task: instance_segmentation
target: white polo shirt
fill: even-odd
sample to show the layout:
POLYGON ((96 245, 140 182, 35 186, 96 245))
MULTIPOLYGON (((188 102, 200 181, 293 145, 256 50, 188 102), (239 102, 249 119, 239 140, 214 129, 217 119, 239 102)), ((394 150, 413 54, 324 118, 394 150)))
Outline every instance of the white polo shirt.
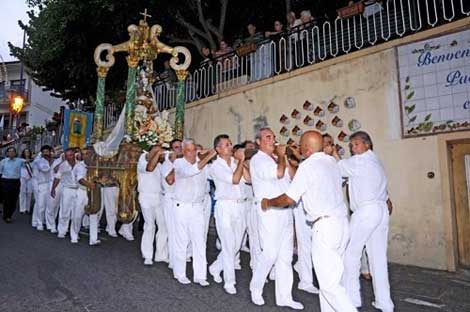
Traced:
POLYGON ((162 164, 157 167, 159 170, 161 178, 161 191, 164 195, 169 197, 172 198, 174 197, 174 185, 175 184, 171 185, 166 182, 166 178, 173 168, 173 164, 169 159, 169 153, 165 153, 165 160, 162 164))
POLYGON ((146 169, 148 162, 146 158, 149 152, 143 152, 138 160, 137 167, 138 193, 142 194, 143 193, 149 193, 157 195, 160 195, 161 191, 161 176, 159 167, 162 165, 158 164, 154 170, 150 172, 146 169))
POLYGON ((233 179, 233 175, 237 167, 237 161, 232 157, 230 158, 230 167, 225 160, 220 157, 218 157, 213 163, 210 168, 210 176, 214 182, 216 188, 215 191, 215 200, 239 200, 244 199, 242 188, 243 181, 241 179, 239 184, 233 184, 232 179, 233 179))
POLYGON ((273 198, 285 193, 289 185, 289 179, 286 168, 285 176, 279 179, 277 176, 277 162, 270 156, 260 150, 250 159, 250 171, 255 199, 259 201, 264 198, 273 198))
POLYGON ((85 165, 82 161, 77 161, 73 169, 67 160, 61 164, 57 173, 54 177, 60 179, 64 187, 69 188, 79 188, 86 189, 86 187, 78 183, 82 179, 86 179, 87 170, 85 165))
POLYGON ((305 210, 310 217, 309 219, 314 220, 321 216, 340 217, 347 216, 347 209, 344 201, 342 189, 342 178, 338 164, 334 158, 322 152, 312 154, 312 155, 300 163, 299 167, 286 193, 290 198, 297 202, 301 199, 305 210))
POLYGON ((32 165, 33 173, 33 177, 38 185, 48 183, 50 182, 51 175, 50 174, 51 168, 49 163, 46 159, 41 156, 39 156, 33 161, 32 165))
POLYGON ((351 210, 354 211, 362 206, 379 202, 386 202, 388 198, 387 185, 387 180, 383 166, 381 162, 373 151, 369 150, 367 152, 342 160, 338 161, 342 176, 349 178, 349 193, 351 205, 351 210))
POLYGON ((186 203, 202 203, 204 199, 206 191, 208 175, 208 168, 207 164, 202 170, 198 170, 198 160, 193 164, 190 163, 184 158, 174 160, 173 167, 175 171, 175 180, 174 199, 186 203))

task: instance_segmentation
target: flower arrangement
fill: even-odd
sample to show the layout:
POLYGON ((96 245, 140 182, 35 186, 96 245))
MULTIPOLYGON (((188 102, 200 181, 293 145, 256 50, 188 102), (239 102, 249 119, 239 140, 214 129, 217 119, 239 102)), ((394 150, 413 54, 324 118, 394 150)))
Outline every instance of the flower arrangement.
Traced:
POLYGON ((169 115, 167 111, 163 111, 154 118, 151 116, 144 114, 136 114, 135 123, 137 130, 135 135, 133 139, 134 143, 140 146, 143 150, 149 151, 154 145, 159 144, 164 147, 168 147, 171 140, 173 140, 173 130, 168 120, 169 115))

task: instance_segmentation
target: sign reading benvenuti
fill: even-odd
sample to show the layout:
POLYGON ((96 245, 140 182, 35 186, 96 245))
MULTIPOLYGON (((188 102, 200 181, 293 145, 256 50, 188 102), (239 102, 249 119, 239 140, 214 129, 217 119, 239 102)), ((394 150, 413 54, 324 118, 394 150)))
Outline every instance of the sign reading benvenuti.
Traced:
POLYGON ((403 136, 415 136, 463 130, 470 130, 470 30, 464 31, 403 46, 398 48, 399 70, 401 101, 403 136))

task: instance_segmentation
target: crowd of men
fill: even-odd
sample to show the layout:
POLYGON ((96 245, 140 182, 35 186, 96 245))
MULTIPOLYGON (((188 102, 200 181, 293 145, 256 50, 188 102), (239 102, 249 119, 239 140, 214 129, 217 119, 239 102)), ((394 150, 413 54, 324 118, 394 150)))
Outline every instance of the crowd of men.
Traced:
MULTIPOLYGON (((215 137, 212 149, 204 149, 191 139, 172 141, 168 151, 158 144, 140 156, 137 167, 139 204, 144 221, 141 250, 145 265, 152 265, 154 261, 167 263, 177 281, 182 284, 191 284, 186 272, 187 261, 192 258, 193 282, 208 287, 207 270, 216 283, 224 283, 225 292, 232 295, 237 294, 235 270, 240 269, 240 251, 248 240, 252 275, 250 284, 251 300, 255 305, 264 305, 263 288, 268 278, 275 281, 275 297, 277 305, 301 310, 304 306, 292 297, 293 269, 299 273, 298 289, 319 295, 321 311, 356 311, 362 305, 359 279, 363 249, 367 251, 375 296, 373 304, 377 309, 387 312, 395 310, 391 299, 387 265, 387 239, 391 203, 388 197, 387 182, 383 166, 373 151, 372 140, 366 132, 360 131, 350 135, 351 158, 341 159, 336 150, 332 137, 315 131, 308 131, 303 134, 299 143, 288 146, 277 144, 274 133, 267 127, 256 132, 255 142, 233 145, 228 135, 222 134, 215 137), (212 209, 212 196, 215 201, 214 213, 220 252, 215 261, 208 266, 206 255, 207 236, 212 209), (346 183, 349 205, 348 210, 343 193, 346 183), (297 263, 292 265, 295 245, 297 249, 297 263), (318 279, 318 289, 313 285, 313 271, 318 279), (216 187, 211 193, 210 180, 216 187)), ((116 237, 116 224, 118 185, 102 189, 102 210, 85 217, 85 207, 88 201, 87 190, 96 187, 94 182, 87 180, 86 165, 87 150, 67 149, 62 156, 54 160, 50 146, 44 146, 34 159, 24 153, 22 158, 17 158, 14 148, 8 149, 8 157, 0 162, 1 185, 3 197, 3 219, 10 224, 20 191, 20 212, 28 211, 31 196, 27 194, 27 183, 31 180, 35 201, 31 225, 40 231, 45 227, 63 239, 68 232, 72 243, 78 243, 80 229, 84 225, 89 228, 89 245, 99 245, 98 228, 102 211, 106 210, 107 234, 116 237)), ((122 224, 119 233, 127 239, 133 240, 131 224, 122 224)))

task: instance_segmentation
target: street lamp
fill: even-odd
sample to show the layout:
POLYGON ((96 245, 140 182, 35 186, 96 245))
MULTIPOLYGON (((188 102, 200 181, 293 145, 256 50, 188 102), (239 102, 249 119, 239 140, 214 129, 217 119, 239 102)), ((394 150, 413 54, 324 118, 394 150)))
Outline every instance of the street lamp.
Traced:
POLYGON ((23 96, 19 95, 16 95, 12 97, 10 104, 10 111, 15 114, 17 115, 20 114, 24 107, 24 100, 23 96))

